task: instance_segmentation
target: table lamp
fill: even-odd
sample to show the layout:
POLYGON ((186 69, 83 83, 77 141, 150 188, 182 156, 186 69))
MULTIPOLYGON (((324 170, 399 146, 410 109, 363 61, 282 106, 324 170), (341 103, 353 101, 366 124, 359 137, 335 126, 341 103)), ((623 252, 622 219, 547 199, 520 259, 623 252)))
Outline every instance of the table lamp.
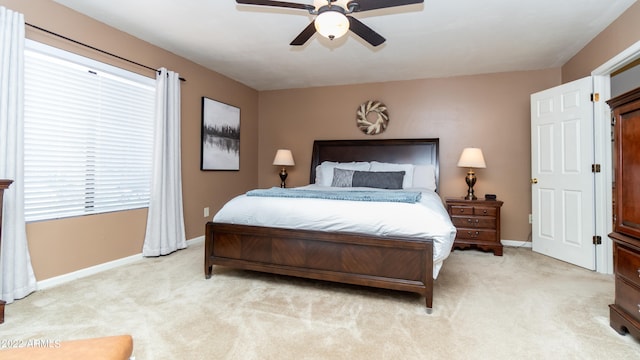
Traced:
POLYGON ((462 153, 458 162, 457 166, 469 168, 469 170, 465 179, 468 186, 468 192, 464 199, 471 200, 476 200, 477 198, 474 194, 473 186, 475 185, 477 179, 474 172, 473 168, 486 168, 486 166, 482 151, 480 148, 465 148, 462 153))
POLYGON ((279 174, 280 175, 281 183, 280 187, 285 189, 285 181, 287 177, 286 166, 294 166, 295 164, 291 151, 287 149, 278 149, 273 162, 273 166, 283 166, 279 174))

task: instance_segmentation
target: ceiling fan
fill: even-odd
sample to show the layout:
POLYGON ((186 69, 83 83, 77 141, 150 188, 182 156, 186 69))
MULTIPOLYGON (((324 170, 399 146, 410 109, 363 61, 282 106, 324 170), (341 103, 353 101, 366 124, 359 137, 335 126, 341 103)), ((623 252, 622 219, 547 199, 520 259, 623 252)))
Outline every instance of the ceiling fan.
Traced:
POLYGON ((299 9, 306 10, 311 14, 318 16, 289 44, 293 46, 301 46, 309 40, 314 33, 318 32, 323 36, 332 40, 340 37, 350 30, 373 46, 379 46, 387 40, 358 19, 348 15, 352 13, 413 4, 421 3, 425 0, 354 0, 346 3, 346 8, 340 5, 332 4, 338 0, 326 0, 327 5, 320 6, 316 11, 315 5, 269 0, 235 0, 239 4, 256 5, 299 9))

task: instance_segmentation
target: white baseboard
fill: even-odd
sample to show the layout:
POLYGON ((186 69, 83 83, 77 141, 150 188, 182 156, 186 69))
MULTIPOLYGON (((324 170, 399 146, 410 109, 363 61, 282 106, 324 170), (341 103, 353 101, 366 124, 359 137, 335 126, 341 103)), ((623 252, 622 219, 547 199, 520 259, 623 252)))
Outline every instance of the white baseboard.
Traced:
POLYGON ((198 237, 188 240, 187 241, 188 244, 192 244, 193 245, 198 244, 204 242, 205 238, 205 236, 203 235, 199 237, 198 237))
POLYGON ((501 242, 503 246, 514 247, 532 248, 532 243, 527 241, 513 240, 506 240, 502 239, 501 242))
POLYGON ((53 287, 75 280, 92 275, 121 266, 133 263, 142 259, 143 257, 141 253, 100 264, 51 278, 40 281, 37 282, 37 289, 42 290, 53 287))
MULTIPOLYGON (((142 253, 137 254, 100 264, 51 278, 40 281, 37 282, 37 289, 41 290, 53 287, 75 280, 99 273, 111 269, 136 262, 144 258, 143 257, 142 253)), ((187 245, 193 245, 198 244, 204 241, 205 235, 188 240, 187 241, 187 245)))

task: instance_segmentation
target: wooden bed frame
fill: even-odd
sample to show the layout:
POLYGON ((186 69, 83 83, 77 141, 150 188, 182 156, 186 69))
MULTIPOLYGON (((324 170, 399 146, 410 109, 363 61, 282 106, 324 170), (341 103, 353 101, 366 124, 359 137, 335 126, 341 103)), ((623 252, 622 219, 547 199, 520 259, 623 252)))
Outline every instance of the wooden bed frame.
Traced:
MULTIPOLYGON (((418 293, 425 297, 427 312, 431 312, 433 296, 433 239, 423 238, 385 237, 339 232, 330 232, 287 229, 208 222, 206 226, 204 264, 204 271, 207 279, 211 277, 213 264, 249 270, 396 290, 418 293)), ((439 164, 438 159, 439 139, 386 139, 382 140, 320 140, 314 142, 310 178, 311 183, 315 183, 315 168, 323 161, 347 162, 352 161, 375 161, 395 163, 430 164, 435 165, 437 185, 439 176, 439 164)))

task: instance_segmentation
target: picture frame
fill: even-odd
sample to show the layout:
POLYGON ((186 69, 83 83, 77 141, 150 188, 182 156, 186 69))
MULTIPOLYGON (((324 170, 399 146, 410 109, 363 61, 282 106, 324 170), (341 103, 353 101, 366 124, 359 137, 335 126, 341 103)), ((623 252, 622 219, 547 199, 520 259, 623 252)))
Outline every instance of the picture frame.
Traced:
POLYGON ((218 170, 237 171, 240 169, 240 108, 215 100, 206 97, 202 97, 202 116, 201 139, 201 154, 200 169, 203 171, 214 171, 218 170))

